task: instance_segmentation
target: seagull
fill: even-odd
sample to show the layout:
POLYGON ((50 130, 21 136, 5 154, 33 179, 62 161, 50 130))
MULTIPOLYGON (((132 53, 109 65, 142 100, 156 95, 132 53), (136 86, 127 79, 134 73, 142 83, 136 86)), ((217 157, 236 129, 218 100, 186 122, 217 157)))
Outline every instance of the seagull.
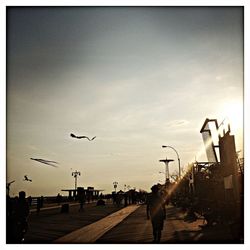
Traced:
POLYGON ((28 181, 32 182, 33 181, 26 176, 28 175, 24 175, 24 180, 22 181, 28 181))
POLYGON ((58 166, 54 164, 58 164, 58 162, 54 161, 47 160, 35 158, 29 158, 32 160, 38 161, 38 162, 49 165, 54 167, 58 167, 58 166))
POLYGON ((85 136, 77 136, 72 133, 71 132, 70 136, 77 139, 83 139, 84 138, 89 140, 90 141, 94 140, 96 137, 95 135, 94 137, 90 139, 89 137, 85 136))

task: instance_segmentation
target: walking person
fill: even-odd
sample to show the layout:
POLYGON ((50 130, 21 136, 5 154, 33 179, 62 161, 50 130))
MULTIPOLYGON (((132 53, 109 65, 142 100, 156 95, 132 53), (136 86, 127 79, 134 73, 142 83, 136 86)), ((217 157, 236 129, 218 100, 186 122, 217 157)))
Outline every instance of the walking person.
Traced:
POLYGON ((79 211, 80 213, 80 211, 84 211, 83 207, 85 202, 85 198, 84 189, 80 187, 77 189, 77 193, 80 206, 79 211))
POLYGON ((20 191, 19 194, 19 196, 14 208, 14 227, 15 229, 13 233, 14 233, 14 242, 12 243, 19 243, 24 241, 24 236, 28 229, 28 225, 27 220, 29 213, 29 205, 25 198, 26 195, 24 191, 20 191))
POLYGON ((40 207, 43 208, 44 201, 44 197, 42 195, 40 198, 40 207))
POLYGON ((163 229, 164 219, 166 218, 166 214, 164 201, 161 196, 159 192, 159 186, 155 185, 151 187, 152 193, 150 193, 147 199, 147 219, 151 219, 152 226, 153 230, 153 234, 154 238, 153 242, 158 243, 160 242, 161 236, 161 232, 163 229))
POLYGON ((62 196, 60 194, 59 192, 56 198, 56 201, 59 206, 62 200, 62 196))
POLYGON ((40 212, 41 206, 41 199, 39 196, 37 199, 37 202, 36 206, 37 204, 36 208, 37 216, 40 212))
POLYGON ((13 212, 13 202, 8 194, 6 197, 6 242, 9 243, 13 243, 13 212))

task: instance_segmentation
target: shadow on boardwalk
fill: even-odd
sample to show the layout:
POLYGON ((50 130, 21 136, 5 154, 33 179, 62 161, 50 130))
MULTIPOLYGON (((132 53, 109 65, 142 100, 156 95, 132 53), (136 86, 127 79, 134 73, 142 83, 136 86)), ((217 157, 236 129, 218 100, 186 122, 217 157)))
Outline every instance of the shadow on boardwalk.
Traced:
MULTIPOLYGON (((52 243, 57 239, 79 229, 84 229, 86 226, 98 221, 106 216, 115 212, 120 209, 108 203, 105 207, 98 207, 93 204, 87 204, 84 212, 78 212, 78 206, 71 206, 69 214, 61 214, 58 208, 44 211, 40 215, 32 214, 30 217, 30 227, 26 236, 25 243, 52 243)), ((166 210, 167 214, 167 218, 164 222, 164 227, 162 233, 161 243, 173 244, 190 243, 240 243, 233 240, 233 239, 230 233, 230 228, 224 226, 209 228, 202 228, 203 223, 203 219, 198 219, 194 221, 184 221, 185 215, 181 210, 171 206, 168 206, 166 210)), ((146 206, 142 205, 122 221, 91 243, 116 243, 120 244, 125 243, 139 243, 143 244, 148 243, 152 243, 153 239, 151 221, 147 220, 146 211, 146 206)), ((78 243, 88 243, 88 240, 85 234, 80 236, 85 240, 78 243)), ((64 242, 67 243, 75 243, 73 242, 64 242)))
MULTIPOLYGON (((162 236, 161 243, 171 244, 202 243, 241 243, 239 242, 235 242, 232 237, 229 230, 226 229, 225 226, 222 228, 217 227, 209 228, 205 228, 199 227, 205 222, 201 218, 194 221, 184 221, 185 214, 179 209, 171 206, 168 206, 166 212, 167 210, 167 218, 164 223, 164 228, 162 232, 162 236)), ((141 243, 152 243, 153 240, 151 222, 146 219, 146 206, 142 206, 122 222, 98 239, 95 243, 116 243, 120 244, 124 243, 128 244, 141 243)))

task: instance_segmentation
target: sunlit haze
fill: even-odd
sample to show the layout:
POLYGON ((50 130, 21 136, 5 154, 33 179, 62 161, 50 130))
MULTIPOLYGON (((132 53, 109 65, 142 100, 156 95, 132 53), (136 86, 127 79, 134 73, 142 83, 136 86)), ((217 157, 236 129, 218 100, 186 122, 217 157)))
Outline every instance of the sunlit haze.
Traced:
POLYGON ((162 148, 162 145, 170 145, 178 151, 181 162, 181 167, 186 168, 191 161, 207 161, 200 130, 206 118, 217 119, 219 124, 225 119, 231 124, 231 134, 235 135, 236 149, 243 157, 243 15, 242 8, 236 7, 117 7, 25 8, 7 8, 7 181, 15 180, 11 187, 10 195, 15 195, 21 190, 26 191, 27 195, 55 195, 59 193, 66 195, 61 189, 74 188, 74 179, 71 173, 75 170, 82 172, 78 179, 78 186, 101 188, 106 193, 113 191, 113 182, 118 181, 118 189, 124 190, 124 184, 149 191, 151 186, 160 180, 164 183, 164 175, 158 172, 164 170, 164 164, 158 161, 167 157, 174 160, 170 165, 170 173, 178 172, 178 163, 176 153, 170 148, 162 148), (58 168, 29 159, 38 158, 58 162, 58 168), (93 140, 71 138, 70 133, 92 137, 97 137, 93 140), (31 182, 23 181, 24 174, 33 180, 31 182))

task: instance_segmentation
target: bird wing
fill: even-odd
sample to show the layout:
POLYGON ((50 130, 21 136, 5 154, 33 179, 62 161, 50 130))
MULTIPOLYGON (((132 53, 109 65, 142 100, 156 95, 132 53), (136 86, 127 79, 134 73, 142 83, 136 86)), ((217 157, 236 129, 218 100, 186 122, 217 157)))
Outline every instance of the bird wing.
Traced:
POLYGON ((96 137, 95 135, 91 140, 91 141, 95 139, 96 137))

